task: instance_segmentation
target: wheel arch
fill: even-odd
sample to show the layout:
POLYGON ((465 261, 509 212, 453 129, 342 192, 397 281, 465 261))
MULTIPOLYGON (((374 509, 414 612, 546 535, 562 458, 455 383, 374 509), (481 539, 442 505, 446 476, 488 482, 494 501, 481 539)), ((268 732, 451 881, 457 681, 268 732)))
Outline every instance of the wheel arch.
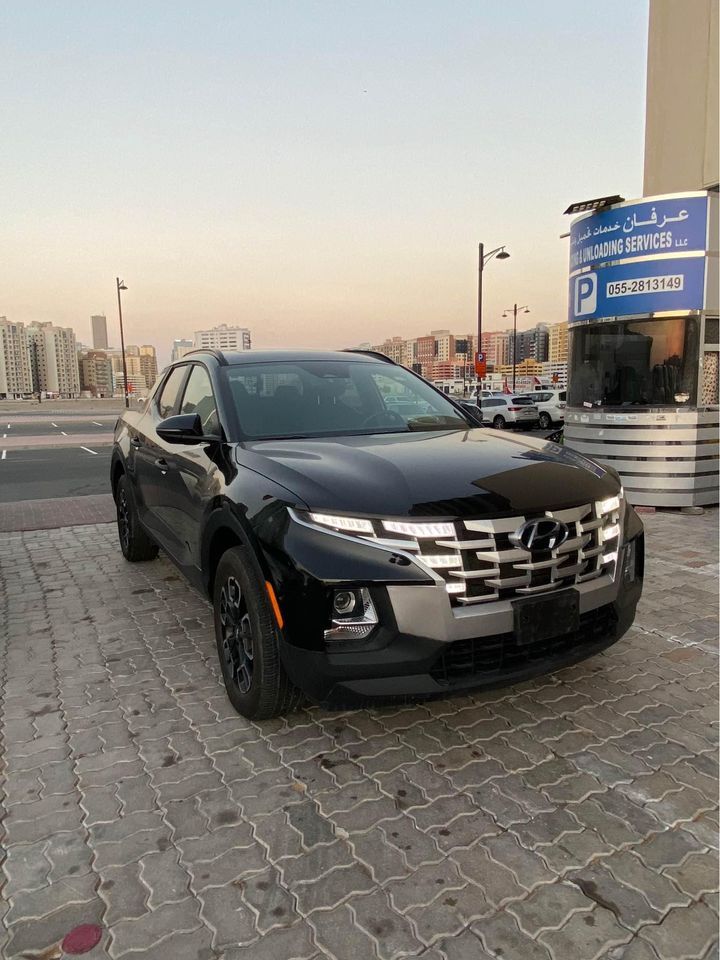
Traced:
POLYGON ((218 509, 211 514, 204 528, 201 547, 201 566, 203 583, 207 596, 212 599, 215 577, 220 559, 225 552, 235 546, 242 546, 248 548, 255 560, 260 575, 264 580, 272 579, 259 543, 249 526, 234 514, 226 505, 218 509))

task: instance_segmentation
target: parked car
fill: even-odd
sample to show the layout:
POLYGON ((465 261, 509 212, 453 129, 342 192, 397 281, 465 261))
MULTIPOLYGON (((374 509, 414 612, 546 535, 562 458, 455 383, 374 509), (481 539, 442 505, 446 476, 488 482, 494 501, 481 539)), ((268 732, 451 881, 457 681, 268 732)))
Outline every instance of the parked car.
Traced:
POLYGON ((543 429, 549 429, 555 425, 564 425, 567 394, 565 389, 538 390, 529 395, 531 401, 537 408, 539 412, 539 426, 543 429))
POLYGON ((510 428, 531 430, 537 428, 539 423, 539 416, 538 409, 530 398, 526 396, 501 394, 481 399, 483 419, 499 430, 510 428))
POLYGON ((199 351, 187 354, 163 373, 142 410, 124 410, 116 425, 111 462, 111 481, 122 553, 129 562, 152 560, 161 548, 195 586, 212 600, 218 657, 230 702, 244 716, 260 720, 289 710, 304 697, 327 706, 364 704, 368 699, 404 700, 517 682, 593 655, 618 640, 632 624, 643 578, 643 527, 624 497, 617 472, 548 441, 499 435, 477 426, 471 415, 415 374, 389 360, 359 352, 272 352, 230 353, 199 351), (386 394, 400 392, 429 412, 405 415, 386 403, 386 394))

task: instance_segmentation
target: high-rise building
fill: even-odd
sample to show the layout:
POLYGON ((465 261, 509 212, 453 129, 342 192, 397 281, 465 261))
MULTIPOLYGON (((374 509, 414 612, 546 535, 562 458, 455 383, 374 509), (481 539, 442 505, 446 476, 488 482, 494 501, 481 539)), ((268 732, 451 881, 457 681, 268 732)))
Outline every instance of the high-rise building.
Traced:
POLYGON ((33 388, 36 392, 46 392, 69 398, 78 397, 80 392, 80 383, 76 336, 72 328, 63 328, 47 322, 30 324, 27 328, 33 388))
MULTIPOLYGON (((155 347, 151 345, 144 345, 140 346, 129 344, 125 346, 125 362, 129 384, 141 385, 143 393, 152 387, 158 377, 158 368, 155 347)), ((113 371, 115 376, 116 392, 118 383, 121 383, 123 374, 123 362, 121 350, 106 351, 111 360, 113 371)))
POLYGON ((432 330, 429 335, 435 339, 435 360, 439 362, 452 360, 455 354, 454 337, 449 330, 432 330))
POLYGON ((113 397, 113 369, 111 359, 105 351, 87 350, 79 353, 80 386, 82 391, 90 391, 94 397, 113 397))
POLYGON ((227 351, 245 351, 251 349, 251 335, 249 328, 222 324, 210 329, 196 331, 194 335, 194 345, 196 349, 211 349, 227 351))
POLYGON ((484 331, 482 334, 482 349, 486 356, 486 360, 488 367, 495 369, 504 364, 510 363, 510 340, 513 333, 506 331, 484 331))
POLYGON ((155 347, 151 345, 140 345, 139 351, 140 371, 145 378, 147 388, 150 389, 154 384, 158 375, 158 367, 155 347))
POLYGON ((549 337, 547 324, 539 324, 529 330, 517 331, 515 336, 509 331, 509 362, 512 363, 514 350, 517 350, 516 363, 529 359, 544 363, 548 358, 548 343, 549 337))
POLYGON ((92 337, 93 349, 98 350, 105 350, 109 347, 107 328, 107 320, 105 315, 93 315, 91 318, 92 337))
POLYGON ((33 388, 27 330, 23 323, 12 323, 5 317, 0 317, 0 398, 11 399, 29 395, 33 388))
POLYGON ((195 348, 194 341, 189 339, 175 339, 172 346, 171 361, 173 363, 180 359, 187 353, 195 348))
POLYGON ((565 320, 561 322, 550 325, 548 329, 549 335, 548 360, 553 363, 560 364, 567 364, 568 360, 568 324, 565 320))

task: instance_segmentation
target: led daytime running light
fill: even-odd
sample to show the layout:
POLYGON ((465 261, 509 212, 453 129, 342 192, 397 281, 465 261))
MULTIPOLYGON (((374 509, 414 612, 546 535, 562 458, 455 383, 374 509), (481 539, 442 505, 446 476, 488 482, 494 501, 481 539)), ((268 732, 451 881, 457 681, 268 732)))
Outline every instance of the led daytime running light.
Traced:
POLYGON ((316 523, 326 526, 345 531, 359 533, 374 533, 372 523, 368 520, 350 517, 329 515, 314 513, 310 513, 310 519, 316 523))
POLYGON ((383 521, 383 526, 387 531, 391 532, 419 538, 427 538, 450 537, 455 535, 454 527, 452 523, 414 523, 395 521, 383 521))

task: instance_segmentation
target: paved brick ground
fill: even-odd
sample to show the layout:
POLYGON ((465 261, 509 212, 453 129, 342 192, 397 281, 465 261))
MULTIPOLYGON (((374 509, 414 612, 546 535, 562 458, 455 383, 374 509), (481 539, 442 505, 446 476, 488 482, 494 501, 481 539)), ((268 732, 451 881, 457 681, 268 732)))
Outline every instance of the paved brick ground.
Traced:
POLYGON ((717 955, 717 690, 715 513, 701 517, 647 516, 651 557, 642 611, 631 635, 604 655, 545 679, 493 693, 404 707, 334 714, 310 708, 282 721, 251 724, 233 714, 219 685, 209 608, 164 560, 132 567, 122 561, 111 525, 96 525, 0 536, 0 648, 2 656, 4 887, 0 903, 0 956, 60 958, 59 940, 80 922, 100 924, 103 939, 86 957, 168 960, 355 960, 421 957, 425 960, 594 960, 676 960, 717 955))
POLYGON ((105 523, 113 521, 115 516, 115 507, 112 495, 108 493, 88 496, 18 501, 9 503, 0 503, 0 533, 54 529, 68 526, 105 523))

